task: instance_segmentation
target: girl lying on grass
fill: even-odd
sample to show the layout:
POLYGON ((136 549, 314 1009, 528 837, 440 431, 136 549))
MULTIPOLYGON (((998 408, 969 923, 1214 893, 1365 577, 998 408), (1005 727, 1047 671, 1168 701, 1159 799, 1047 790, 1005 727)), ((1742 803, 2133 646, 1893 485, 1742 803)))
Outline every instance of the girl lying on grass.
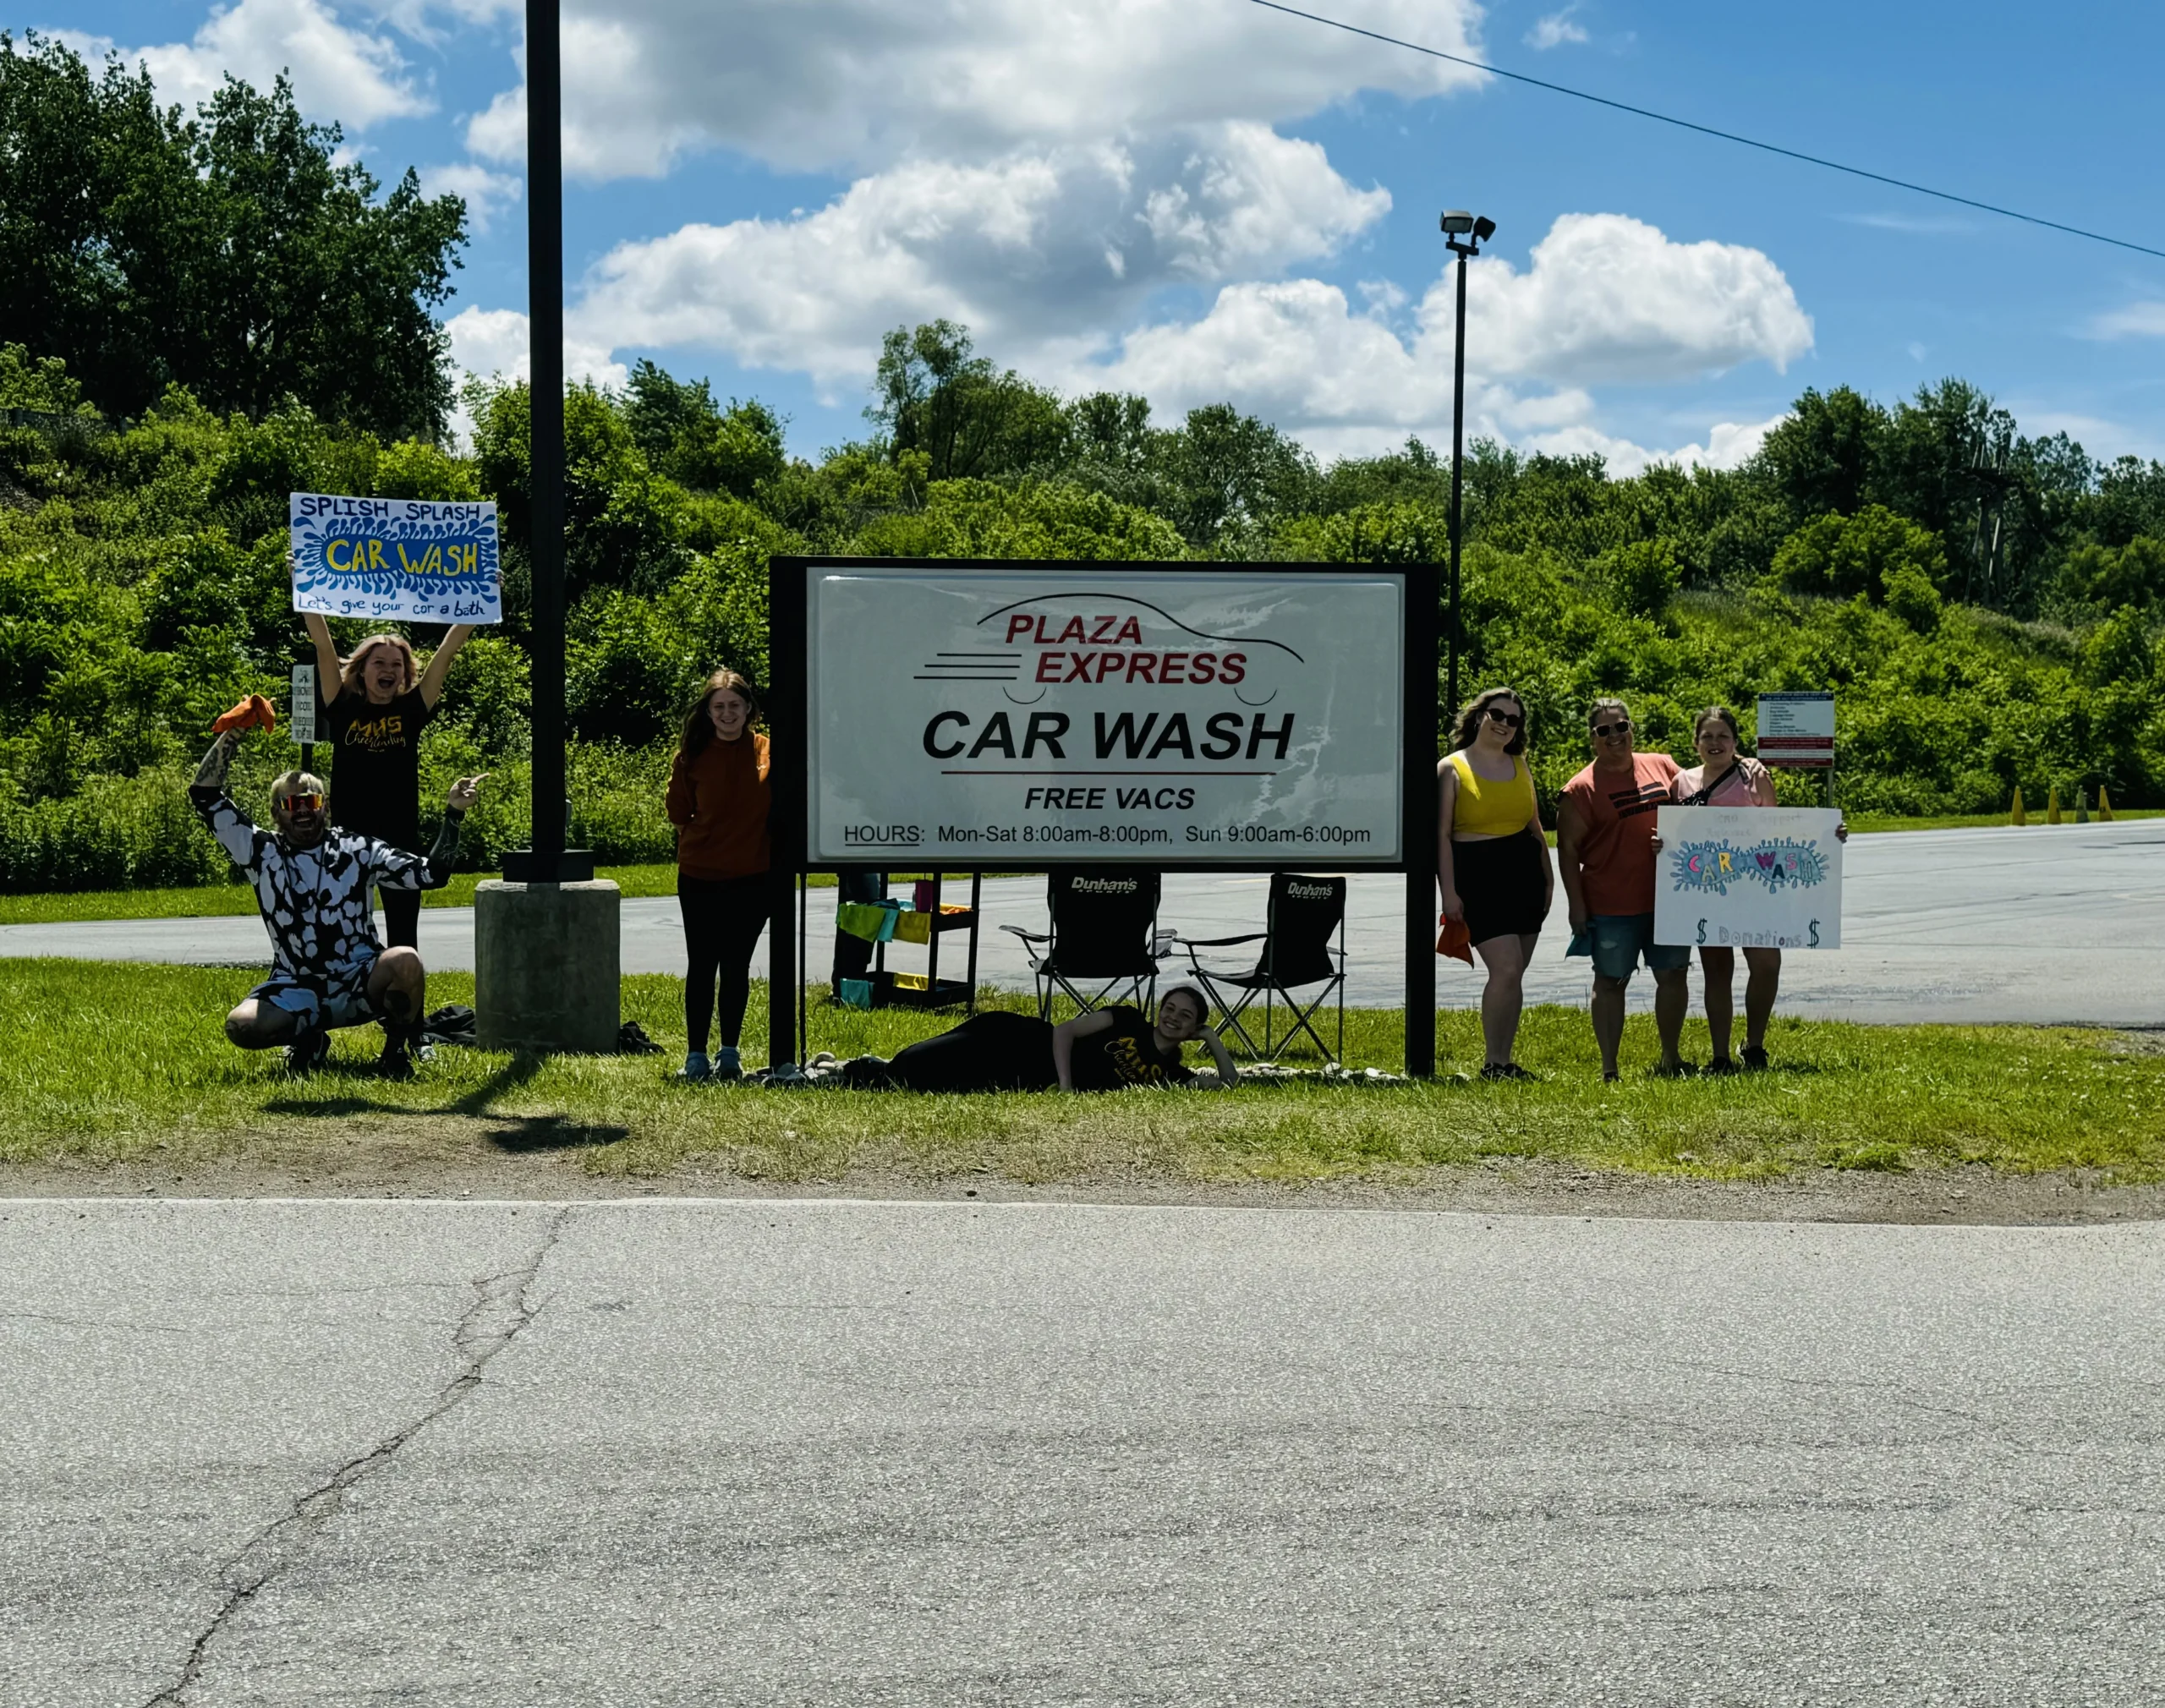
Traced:
POLYGON ((1181 1046, 1190 1039, 1200 1040, 1214 1058, 1215 1088, 1230 1089, 1238 1080, 1237 1070, 1221 1040, 1206 1023, 1207 1003, 1196 988, 1182 984, 1167 991, 1159 1001, 1154 1026, 1133 1007, 1119 1006, 1095 1010, 1056 1025, 1033 1016, 997 1010, 978 1014, 946 1032, 906 1047, 891 1061, 865 1056, 845 1066, 843 1083, 860 1088, 963 1092, 1009 1090, 1099 1092, 1137 1086, 1212 1086, 1184 1065, 1181 1046))

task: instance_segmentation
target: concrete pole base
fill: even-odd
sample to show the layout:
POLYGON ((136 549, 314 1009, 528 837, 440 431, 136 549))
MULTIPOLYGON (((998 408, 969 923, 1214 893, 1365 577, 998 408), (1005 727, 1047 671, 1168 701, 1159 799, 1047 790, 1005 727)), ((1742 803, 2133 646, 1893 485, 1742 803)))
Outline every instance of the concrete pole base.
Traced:
POLYGON ((476 1000, 478 1044, 483 1049, 535 1053, 613 1054, 617 1045, 621 966, 621 895, 617 884, 607 880, 537 885, 492 880, 478 884, 475 894, 476 1000))

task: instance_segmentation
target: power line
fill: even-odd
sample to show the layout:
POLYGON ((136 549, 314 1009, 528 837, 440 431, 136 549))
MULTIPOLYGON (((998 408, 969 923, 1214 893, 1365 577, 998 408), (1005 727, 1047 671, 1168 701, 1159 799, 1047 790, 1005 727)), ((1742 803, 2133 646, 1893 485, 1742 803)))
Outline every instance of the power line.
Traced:
POLYGON ((1381 33, 1272 0, 1251 0, 1251 3, 1366 38, 1505 79, 1839 172, 2163 260, 2163 250, 1836 161, 1620 101, 1381 33))

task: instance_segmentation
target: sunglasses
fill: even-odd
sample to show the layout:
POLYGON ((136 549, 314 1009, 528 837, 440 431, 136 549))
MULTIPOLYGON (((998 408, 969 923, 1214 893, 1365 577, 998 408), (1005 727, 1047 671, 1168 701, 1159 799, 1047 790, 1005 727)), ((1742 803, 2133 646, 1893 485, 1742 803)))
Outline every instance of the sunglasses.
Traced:
POLYGON ((1596 738, 1607 739, 1613 734, 1629 734, 1633 727, 1631 721, 1627 718, 1611 723, 1594 725, 1592 728, 1592 732, 1596 738))
POLYGON ((310 792, 292 794, 281 797, 280 804, 288 813, 321 811, 324 803, 324 797, 321 794, 310 792))
POLYGON ((1485 709, 1485 715, 1494 722, 1513 728, 1521 727, 1525 720, 1523 714, 1509 714, 1493 705, 1485 709))

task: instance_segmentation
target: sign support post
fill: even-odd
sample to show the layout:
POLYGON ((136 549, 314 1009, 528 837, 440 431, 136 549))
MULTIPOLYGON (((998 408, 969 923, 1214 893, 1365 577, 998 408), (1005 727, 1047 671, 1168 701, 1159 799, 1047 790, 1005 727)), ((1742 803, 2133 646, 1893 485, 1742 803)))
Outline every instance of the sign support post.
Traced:
MULTIPOLYGON (((1405 1014, 1404 1068, 1409 1078, 1430 1079, 1436 1071, 1436 883, 1438 821, 1435 737, 1438 713, 1436 694, 1438 580, 1435 565, 1411 566, 1406 576, 1404 675, 1404 829, 1406 861, 1405 1014)), ((1452 592, 1455 596, 1455 541, 1454 538, 1452 592)), ((1455 605, 1450 618, 1455 629, 1455 605)))
POLYGON ((767 708, 771 754, 770 815, 768 1047, 769 1068, 803 1060, 799 999, 805 972, 799 963, 793 902, 797 878, 808 867, 808 806, 811 781, 806 758, 811 718, 803 561, 774 558, 770 564, 770 624, 767 708))

